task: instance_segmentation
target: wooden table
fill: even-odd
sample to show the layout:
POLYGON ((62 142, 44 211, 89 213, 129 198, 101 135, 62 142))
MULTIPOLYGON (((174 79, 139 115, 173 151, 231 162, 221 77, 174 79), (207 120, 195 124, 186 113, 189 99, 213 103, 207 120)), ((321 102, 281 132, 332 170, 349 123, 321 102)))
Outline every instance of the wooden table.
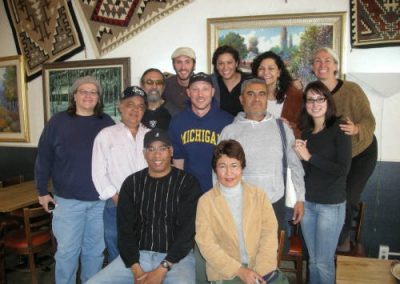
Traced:
POLYGON ((397 284, 396 280, 390 271, 390 266, 393 260, 384 260, 372 258, 368 258, 345 256, 337 255, 337 261, 336 284, 354 284, 361 283, 366 284, 370 283, 379 284, 397 284))
POLYGON ((9 212, 29 206, 38 203, 38 195, 36 190, 36 186, 34 181, 25 182, 15 185, 6 187, 0 189, 0 212, 9 212))

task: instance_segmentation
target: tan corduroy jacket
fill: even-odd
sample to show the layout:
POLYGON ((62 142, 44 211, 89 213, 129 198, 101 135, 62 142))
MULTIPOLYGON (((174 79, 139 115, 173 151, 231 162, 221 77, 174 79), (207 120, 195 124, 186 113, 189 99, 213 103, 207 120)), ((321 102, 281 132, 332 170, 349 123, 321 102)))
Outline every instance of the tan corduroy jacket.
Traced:
MULTIPOLYGON (((239 245, 239 241, 234 220, 227 203, 218 186, 216 186, 199 198, 196 217, 196 234, 195 238, 200 250, 206 261, 206 268, 207 276, 209 281, 226 280, 234 278, 238 270, 241 266, 241 259, 239 245)), ((277 268, 277 251, 278 247, 277 232, 278 224, 272 206, 265 193, 261 190, 242 181, 243 193, 243 223, 244 240, 249 260, 248 267, 262 275, 264 275, 277 268)))

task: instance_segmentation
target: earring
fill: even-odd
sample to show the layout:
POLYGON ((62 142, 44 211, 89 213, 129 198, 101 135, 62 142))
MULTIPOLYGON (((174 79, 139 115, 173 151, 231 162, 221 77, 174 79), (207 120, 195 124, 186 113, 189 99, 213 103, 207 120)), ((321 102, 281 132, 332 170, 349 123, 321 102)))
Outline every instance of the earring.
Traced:
POLYGON ((278 77, 276 84, 276 92, 279 92, 280 90, 280 81, 278 77))

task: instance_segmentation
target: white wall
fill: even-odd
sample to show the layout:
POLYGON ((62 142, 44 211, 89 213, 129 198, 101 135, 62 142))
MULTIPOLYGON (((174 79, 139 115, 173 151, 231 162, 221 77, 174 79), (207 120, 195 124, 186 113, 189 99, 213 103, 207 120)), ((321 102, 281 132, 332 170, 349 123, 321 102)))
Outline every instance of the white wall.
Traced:
MULTIPOLYGON (((197 71, 208 71, 207 56, 207 18, 243 16, 278 14, 305 13, 334 12, 346 11, 349 19, 349 0, 249 0, 245 1, 235 0, 194 0, 193 2, 178 10, 149 27, 122 45, 101 58, 126 57, 131 57, 131 80, 133 84, 137 84, 142 72, 149 67, 155 67, 165 71, 173 72, 170 56, 174 49, 179 46, 192 46, 196 52, 197 58, 197 71)), ((347 19, 346 29, 344 61, 343 68, 344 72, 351 72, 380 73, 385 72, 400 73, 400 47, 361 49, 350 49, 349 36, 349 23, 347 19)), ((28 83, 29 122, 31 138, 31 143, 0 143, 0 146, 36 146, 43 127, 43 103, 42 78, 40 77, 28 83)), ((386 107, 384 116, 379 112, 384 104, 385 99, 368 93, 372 105, 378 104, 378 108, 372 107, 380 126, 385 124, 384 131, 377 129, 380 133, 385 133, 382 144, 394 144, 395 137, 389 129, 393 130, 392 122, 400 105, 398 97, 390 97, 390 107, 386 107)), ((0 49, 0 57, 16 55, 16 50, 9 23, 5 13, 3 1, 0 2, 0 31, 2 42, 0 49)), ((77 14, 87 49, 68 60, 94 59, 95 55, 86 31, 78 13, 77 14)), ((393 147, 382 147, 381 158, 385 160, 400 161, 400 152, 393 147)))

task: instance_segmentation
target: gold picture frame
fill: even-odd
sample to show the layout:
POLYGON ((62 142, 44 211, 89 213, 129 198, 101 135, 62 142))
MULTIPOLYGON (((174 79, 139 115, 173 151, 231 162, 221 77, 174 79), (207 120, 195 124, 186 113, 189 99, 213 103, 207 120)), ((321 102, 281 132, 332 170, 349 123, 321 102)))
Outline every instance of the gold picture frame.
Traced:
POLYGON ((285 62, 288 69, 292 76, 301 80, 304 85, 315 79, 311 71, 311 57, 315 49, 319 47, 326 46, 331 47, 338 55, 340 61, 339 66, 341 65, 344 47, 344 38, 346 23, 346 12, 335 12, 329 13, 290 14, 278 15, 268 15, 220 18, 211 18, 207 19, 208 52, 208 63, 209 71, 212 72, 212 57, 213 53, 217 47, 223 44, 227 44, 234 47, 239 51, 240 57, 240 69, 249 72, 253 58, 259 54, 266 51, 271 50, 279 54, 285 62))
POLYGON ((124 90, 130 85, 130 57, 122 58, 98 59, 49 63, 43 65, 42 76, 43 82, 45 117, 45 123, 49 120, 52 115, 58 112, 66 110, 69 104, 70 97, 69 94, 69 89, 77 78, 89 75, 95 77, 99 82, 102 88, 102 99, 104 107, 104 112, 108 114, 116 121, 120 120, 120 115, 118 109, 118 104, 120 96, 124 90))
POLYGON ((28 111, 26 86, 24 64, 24 60, 22 56, 19 55, 0 58, 0 142, 29 142, 29 134, 28 111))

